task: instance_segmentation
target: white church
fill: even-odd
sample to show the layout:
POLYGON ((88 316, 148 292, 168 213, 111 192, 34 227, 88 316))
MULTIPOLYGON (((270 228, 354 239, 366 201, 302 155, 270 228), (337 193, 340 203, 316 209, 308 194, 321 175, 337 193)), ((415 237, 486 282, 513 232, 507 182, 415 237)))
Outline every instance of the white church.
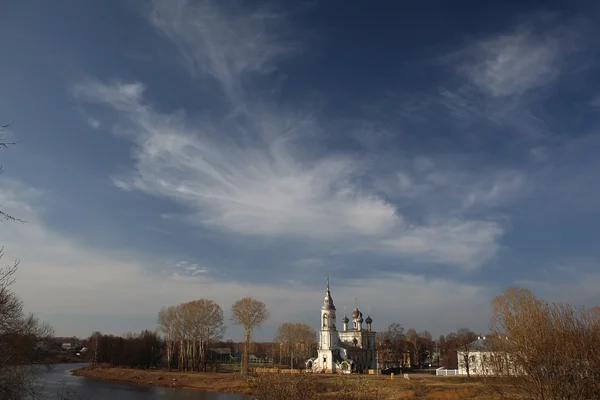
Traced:
POLYGON ((306 367, 316 373, 350 373, 354 372, 365 373, 376 368, 376 344, 375 340, 376 332, 372 331, 372 319, 368 315, 365 321, 362 314, 357 306, 352 313, 352 327, 348 327, 349 319, 346 315, 342 318, 343 327, 341 332, 336 329, 336 311, 330 291, 329 279, 327 279, 327 290, 321 310, 321 322, 319 346, 317 357, 307 360, 306 367), (366 321, 366 330, 362 325, 366 321))

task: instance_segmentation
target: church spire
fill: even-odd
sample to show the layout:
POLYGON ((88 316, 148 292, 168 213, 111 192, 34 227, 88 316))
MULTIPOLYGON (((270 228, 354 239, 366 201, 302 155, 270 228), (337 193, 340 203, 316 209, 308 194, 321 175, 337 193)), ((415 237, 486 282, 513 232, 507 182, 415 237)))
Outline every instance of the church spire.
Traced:
POLYGON ((331 296, 330 288, 329 273, 327 276, 327 287, 326 296, 325 296, 323 305, 322 309, 336 310, 335 309, 335 308, 332 297, 331 296))

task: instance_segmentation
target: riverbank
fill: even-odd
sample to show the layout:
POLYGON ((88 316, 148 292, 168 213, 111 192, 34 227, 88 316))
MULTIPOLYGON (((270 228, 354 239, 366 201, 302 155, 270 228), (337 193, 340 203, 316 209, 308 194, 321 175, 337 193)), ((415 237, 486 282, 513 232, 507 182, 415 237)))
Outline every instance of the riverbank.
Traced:
MULTIPOLYGON (((144 386, 164 387, 252 396, 257 394, 246 379, 238 374, 228 373, 171 372, 164 370, 141 370, 124 368, 84 367, 73 371, 74 375, 93 379, 144 386)), ((363 379, 364 393, 377 393, 374 397, 380 400, 397 400, 420 399, 455 400, 464 399, 478 400, 490 398, 489 394, 485 394, 482 389, 482 383, 476 379, 468 379, 461 377, 438 377, 413 375, 409 381, 400 377, 393 380, 388 376, 353 376, 348 378, 363 379)), ((340 376, 319 374, 315 376, 318 384, 322 399, 326 400, 338 398, 340 394, 349 395, 340 384, 340 376)), ((358 393, 354 393, 355 398, 359 399, 358 393)))
POLYGON ((93 367, 86 367, 73 370, 73 375, 94 379, 112 382, 131 384, 141 386, 164 387, 203 391, 223 393, 228 393, 244 395, 253 395, 252 391, 245 379, 238 375, 230 373, 205 373, 171 372, 164 370, 143 370, 123 368, 93 367))

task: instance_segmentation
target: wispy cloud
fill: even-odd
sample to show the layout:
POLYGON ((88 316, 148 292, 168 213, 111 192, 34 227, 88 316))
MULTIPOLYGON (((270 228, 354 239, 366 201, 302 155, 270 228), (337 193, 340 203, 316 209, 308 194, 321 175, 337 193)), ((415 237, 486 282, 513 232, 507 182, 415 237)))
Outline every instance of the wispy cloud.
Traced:
MULTIPOLYGON (((203 73, 221 86, 230 105, 223 112, 197 117, 193 109, 165 114, 149 103, 142 83, 86 81, 75 85, 72 91, 78 99, 106 105, 116 113, 119 133, 132 142, 134 166, 131 172, 114 178, 115 185, 124 190, 139 190, 152 195, 173 200, 189 209, 187 221, 207 227, 249 236, 293 238, 303 240, 313 238, 330 243, 343 244, 347 251, 379 251, 413 258, 430 263, 450 264, 470 268, 482 265, 494 255, 506 227, 497 220, 477 213, 480 209, 502 206, 509 198, 517 197, 524 181, 519 172, 499 171, 482 174, 453 165, 442 165, 435 159, 428 171, 404 167, 405 159, 392 162, 388 171, 379 167, 379 159, 390 155, 385 152, 369 155, 347 151, 323 152, 323 138, 329 135, 323 126, 331 126, 326 116, 302 110, 292 110, 257 97, 260 76, 274 71, 277 60, 299 49, 297 45, 290 46, 285 14, 241 4, 205 1, 196 2, 155 0, 148 16, 150 22, 175 45, 193 74, 203 73), (252 93, 252 102, 245 96, 252 93)), ((456 106, 457 114, 473 113, 473 106, 456 106)), ((370 130, 373 124, 363 120, 361 125, 370 130)))
POLYGON ((88 125, 93 128, 96 129, 98 129, 99 128, 101 124, 100 121, 91 116, 88 116, 87 121, 88 125))
MULTIPOLYGON (((14 224, 10 230, 0 230, 0 242, 5 245, 6 259, 19 257, 21 261, 15 289, 23 299, 28 311, 59 317, 83 315, 94 316, 111 316, 116 321, 113 325, 106 319, 88 318, 71 331, 65 332, 61 324, 56 326, 58 333, 85 336, 96 330, 118 334, 132 329, 121 316, 134 315, 153 321, 160 307, 204 297, 213 299, 227 311, 232 303, 240 297, 251 295, 265 302, 272 313, 271 325, 258 333, 265 340, 269 340, 276 326, 285 320, 296 319, 318 324, 318 312, 324 287, 318 287, 277 282, 256 284, 244 284, 229 280, 217 280, 204 273, 208 268, 184 260, 169 264, 172 268, 165 275, 156 272, 166 260, 149 260, 138 254, 125 254, 98 250, 69 239, 52 230, 45 224, 37 211, 42 200, 42 194, 16 182, 5 182, 7 188, 0 193, 0 201, 8 210, 28 220, 28 224, 14 224)), ((390 274, 379 278, 343 279, 333 276, 334 295, 338 304, 353 304, 355 296, 360 296, 361 304, 371 307, 377 326, 382 328, 402 315, 404 323, 441 331, 455 329, 462 324, 485 325, 487 305, 480 307, 484 312, 477 322, 462 312, 485 296, 485 289, 480 286, 440 279, 429 279, 421 275, 401 274, 390 274), (422 315, 430 310, 444 310, 444 316, 433 323, 422 315), (429 293, 444 293, 444 296, 430 296, 429 293), (384 302, 381 292, 389 293, 384 302)), ((233 326, 228 332, 229 337, 240 338, 242 333, 233 326)))
MULTIPOLYGON (((157 112, 143 102, 138 90, 122 92, 123 84, 106 84, 93 82, 78 84, 73 91, 79 99, 103 103, 113 108, 131 125, 127 130, 135 144, 135 172, 115 179, 116 186, 129 190, 134 189, 175 200, 189 207, 193 215, 190 220, 208 226, 246 235, 273 236, 283 235, 296 237, 344 240, 351 250, 358 247, 403 254, 434 262, 472 267, 479 265, 493 255, 504 228, 497 222, 472 220, 461 217, 427 219, 416 227, 407 223, 397 206, 359 183, 370 176, 367 159, 346 153, 316 156, 302 150, 301 142, 319 130, 318 121, 283 113, 274 114, 263 108, 257 110, 253 119, 227 120, 220 125, 208 124, 190 125, 181 114, 165 115, 157 112)), ((494 181, 496 185, 473 192, 461 200, 468 208, 477 203, 492 203, 508 190, 514 190, 509 183, 494 181)), ((429 171, 427 185, 449 196, 457 179, 440 171, 429 171)), ((142 84, 131 84, 126 87, 142 88, 142 84)))
POLYGON ((425 262, 443 264, 450 263, 460 265, 466 268, 474 268, 489 260, 494 255, 498 248, 497 240, 503 235, 504 230, 497 222, 471 221, 447 221, 442 225, 416 227, 402 235, 383 240, 381 244, 381 249, 408 256, 413 256, 425 262))
POLYGON ((472 126, 482 122, 492 125, 490 131, 495 132, 499 126, 531 142, 539 141, 553 134, 553 115, 547 115, 541 106, 552 86, 581 68, 581 53, 590 46, 588 27, 585 20, 561 20, 549 14, 536 14, 523 17, 519 23, 511 29, 481 38, 477 37, 458 50, 440 58, 440 66, 450 72, 453 78, 439 84, 438 95, 428 95, 420 108, 420 114, 426 114, 439 120, 440 106, 442 107, 442 116, 446 114, 461 126, 472 126))
POLYGON ((180 52, 190 73, 195 76, 199 73, 207 73, 220 83, 228 98, 239 106, 244 94, 244 74, 265 74, 275 70, 274 60, 297 50, 297 46, 284 38, 289 25, 283 14, 267 8, 263 5, 249 8, 247 4, 240 2, 221 2, 207 0, 195 2, 184 0, 155 0, 149 18, 150 22, 172 42, 180 52))
POLYGON ((191 263, 187 261, 181 261, 176 263, 170 268, 162 272, 166 274, 171 274, 174 276, 192 276, 200 274, 206 274, 209 272, 209 268, 201 265, 197 263, 191 263))
POLYGON ((541 297, 551 301, 568 302, 575 305, 597 305, 600 301, 600 295, 596 289, 600 283, 600 273, 598 273, 598 259, 572 259, 555 264, 537 274, 537 279, 516 279, 515 285, 529 288, 541 297))
MULTIPOLYGON (((78 97, 105 103, 119 111, 134 124, 136 135, 136 174, 115 180, 118 187, 139 189, 150 193, 175 199, 193 208, 197 222, 245 234, 276 235, 280 234, 309 235, 325 237, 349 234, 375 235, 387 232, 402 221, 392 205, 373 195, 363 192, 351 182, 361 169, 362 160, 346 155, 331 155, 319 159, 301 160, 301 154, 294 146, 293 136, 298 129, 310 129, 311 125, 293 116, 286 118, 263 112, 254 120, 244 125, 258 130, 253 136, 259 138, 257 142, 241 145, 216 135, 212 132, 229 128, 205 125, 193 127, 176 115, 160 115, 139 102, 129 102, 131 97, 125 94, 120 100, 122 84, 105 85, 95 82, 76 86, 73 91, 78 97), (260 140, 266 134, 268 140, 260 140)), ((242 127, 230 125, 229 137, 238 135, 242 127)))
POLYGON ((552 25, 546 18, 538 18, 539 23, 531 22, 520 24, 514 31, 477 41, 454 56, 462 60, 458 65, 458 71, 463 75, 474 85, 492 97, 499 97, 515 95, 520 95, 530 90, 543 86, 556 79, 566 64, 566 57, 573 51, 577 49, 574 32, 569 27, 552 25))

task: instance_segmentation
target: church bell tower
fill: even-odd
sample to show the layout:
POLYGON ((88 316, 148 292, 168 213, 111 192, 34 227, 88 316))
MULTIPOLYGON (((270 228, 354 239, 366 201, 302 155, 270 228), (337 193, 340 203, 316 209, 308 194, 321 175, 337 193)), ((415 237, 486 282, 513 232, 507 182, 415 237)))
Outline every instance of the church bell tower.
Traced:
POLYGON ((327 289, 321 310, 321 317, 320 340, 318 353, 319 363, 326 372, 334 372, 335 366, 333 351, 338 343, 339 339, 336 327, 336 309, 331 296, 329 278, 328 276, 327 281, 327 289))

